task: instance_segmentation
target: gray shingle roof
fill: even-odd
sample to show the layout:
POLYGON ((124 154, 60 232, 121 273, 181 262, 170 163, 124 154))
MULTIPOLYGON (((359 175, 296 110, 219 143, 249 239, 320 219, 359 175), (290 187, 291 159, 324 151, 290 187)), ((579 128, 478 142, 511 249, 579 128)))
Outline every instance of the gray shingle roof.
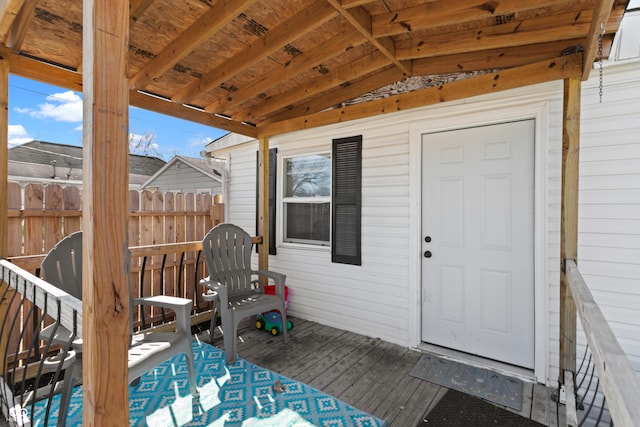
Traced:
MULTIPOLYGON (((45 165, 51 165, 55 159, 57 168, 63 168, 82 169, 82 147, 41 141, 32 141, 9 149, 9 160, 21 162, 45 165)), ((166 162, 160 158, 133 154, 129 154, 129 173, 146 176, 151 176, 159 170, 166 162)))

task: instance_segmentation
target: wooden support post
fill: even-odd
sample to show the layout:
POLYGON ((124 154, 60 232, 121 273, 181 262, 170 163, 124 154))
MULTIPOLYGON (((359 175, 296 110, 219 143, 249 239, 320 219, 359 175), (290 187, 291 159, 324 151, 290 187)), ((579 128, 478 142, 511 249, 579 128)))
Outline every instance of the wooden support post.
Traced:
POLYGON ((564 370, 575 372, 576 366, 576 308, 570 290, 566 274, 565 263, 568 259, 577 260, 578 212, 579 149, 580 143, 580 120, 581 86, 580 75, 564 79, 563 120, 562 160, 561 230, 561 245, 560 305, 560 382, 564 382, 564 370))
MULTIPOLYGON (((8 93, 9 61, 10 53, 8 49, 4 47, 0 47, 0 155, 0 259, 5 259, 8 255, 8 147, 8 93)), ((6 356, 4 352, 6 347, 6 329, 0 332, 0 355, 3 364, 0 368, 0 372, 5 372, 6 356)), ((4 314, 8 308, 8 304, 6 300, 0 301, 0 318, 4 318, 4 314)), ((0 280, 0 294, 4 294, 4 287, 8 285, 0 280)))
POLYGON ((83 0, 83 102, 84 106, 83 127, 83 373, 83 426, 124 426, 129 424, 128 379, 127 351, 129 342, 129 290, 126 264, 128 205, 128 79, 126 75, 128 58, 129 0, 83 0))
POLYGON ((269 192, 269 137, 263 137, 259 139, 259 155, 258 198, 259 202, 258 215, 258 235, 262 237, 262 241, 259 245, 259 269, 264 270, 268 270, 269 258, 269 192))

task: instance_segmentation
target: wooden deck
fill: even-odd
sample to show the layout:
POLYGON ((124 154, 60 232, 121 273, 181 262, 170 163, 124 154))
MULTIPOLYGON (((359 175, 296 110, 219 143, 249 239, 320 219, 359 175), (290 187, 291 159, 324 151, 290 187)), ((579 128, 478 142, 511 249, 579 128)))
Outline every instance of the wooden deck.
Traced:
MULTIPOLYGON (((364 336, 312 322, 293 318, 294 327, 290 332, 289 344, 285 346, 281 337, 272 337, 268 332, 256 330, 247 320, 240 324, 238 347, 239 356, 251 362, 291 378, 308 384, 388 422, 389 427, 411 427, 419 424, 448 389, 413 377, 408 374, 421 356, 420 352, 385 342, 379 339, 364 336)), ((560 406, 560 414, 551 396, 554 390, 538 384, 525 383, 523 409, 519 414, 545 425, 554 427, 564 425, 564 407, 560 406)), ((221 333, 218 328, 214 334, 214 345, 223 348, 221 333)), ((199 333, 199 339, 209 342, 209 330, 199 333)), ((9 426, 0 419, 0 427, 9 426)))
MULTIPOLYGON (((312 386, 334 396, 351 405, 387 421, 390 427, 409 427, 418 425, 446 392, 446 388, 412 377, 409 373, 422 353, 377 339, 360 335, 308 321, 293 319, 294 327, 290 332, 289 344, 285 346, 281 337, 273 337, 267 332, 258 330, 247 322, 240 324, 238 347, 239 356, 253 363, 312 386)), ((564 407, 561 406, 559 415, 556 403, 550 398, 554 390, 538 384, 525 383, 523 409, 519 414, 548 426, 564 425, 564 407)), ((214 333, 214 345, 223 348, 220 330, 214 333)), ((208 341, 208 333, 202 333, 201 338, 208 341)))

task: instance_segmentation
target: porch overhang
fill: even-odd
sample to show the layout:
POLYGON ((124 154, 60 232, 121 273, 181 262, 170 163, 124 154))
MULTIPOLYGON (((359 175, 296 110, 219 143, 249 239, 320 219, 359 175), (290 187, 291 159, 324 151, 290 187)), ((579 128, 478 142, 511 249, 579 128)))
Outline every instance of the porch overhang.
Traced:
MULTIPOLYGON (((7 257, 7 178, 8 73, 84 92, 84 180, 86 207, 83 219, 85 258, 84 326, 86 359, 84 421, 85 425, 124 425, 129 422, 126 401, 126 325, 129 307, 119 296, 125 288, 124 253, 126 249, 128 104, 260 139, 262 172, 268 170, 268 138, 277 134, 356 119, 558 79, 570 81, 567 99, 574 104, 576 86, 588 77, 594 61, 606 56, 628 0, 463 1, 389 0, 231 0, 175 2, 168 0, 0 0, 0 104, 0 145, 0 257, 7 257), (421 85, 412 84, 418 76, 428 76, 421 85)), ((563 178, 567 173, 566 200, 577 199, 576 171, 571 160, 563 163, 563 178)), ((567 150, 578 150, 579 121, 565 117, 567 150)), ((576 236, 572 233, 561 234, 570 258, 576 236)), ((259 199, 268 200, 265 173, 260 173, 259 199)), ((562 215, 571 229, 577 219, 577 210, 562 215)), ((268 217, 262 214, 259 222, 265 230, 268 217)), ((261 251, 263 265, 268 261, 266 251, 261 251)))

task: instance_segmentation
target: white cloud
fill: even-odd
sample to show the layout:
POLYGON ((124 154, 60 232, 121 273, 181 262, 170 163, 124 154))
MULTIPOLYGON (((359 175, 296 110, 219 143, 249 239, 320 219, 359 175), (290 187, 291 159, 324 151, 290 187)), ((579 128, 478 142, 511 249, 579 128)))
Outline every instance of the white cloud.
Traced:
POLYGON ((191 148, 192 147, 202 147, 208 144, 213 141, 213 139, 209 137, 205 137, 205 138, 192 139, 190 143, 191 148))
POLYGON ((8 145, 11 146, 19 145, 33 140, 33 138, 29 136, 25 128, 21 125, 8 125, 8 145))
POLYGON ((56 121, 73 123, 82 121, 83 108, 82 99, 79 95, 72 91, 67 91, 50 95, 46 98, 48 102, 38 105, 37 109, 34 110, 22 108, 20 112, 28 113, 35 118, 51 118, 56 121))

